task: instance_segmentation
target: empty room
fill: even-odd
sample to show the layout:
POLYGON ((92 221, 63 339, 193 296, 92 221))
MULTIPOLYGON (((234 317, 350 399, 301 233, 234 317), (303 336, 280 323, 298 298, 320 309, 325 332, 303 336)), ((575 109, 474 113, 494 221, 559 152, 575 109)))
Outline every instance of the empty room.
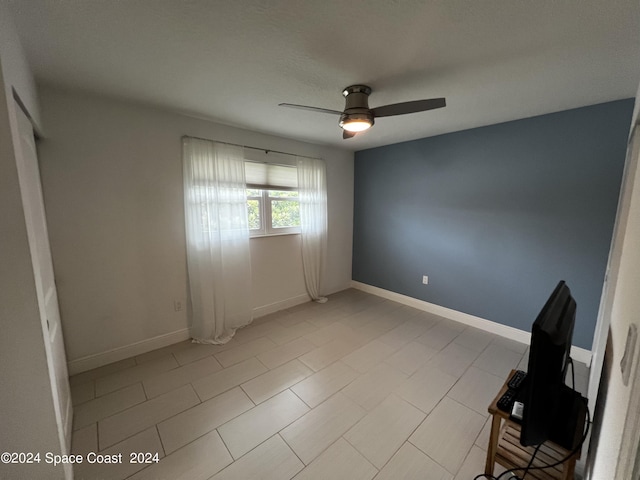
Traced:
POLYGON ((623 480, 640 478, 640 383, 638 336, 640 261, 640 5, 637 1, 408 1, 0 0, 0 381, 0 479, 531 480, 623 480))

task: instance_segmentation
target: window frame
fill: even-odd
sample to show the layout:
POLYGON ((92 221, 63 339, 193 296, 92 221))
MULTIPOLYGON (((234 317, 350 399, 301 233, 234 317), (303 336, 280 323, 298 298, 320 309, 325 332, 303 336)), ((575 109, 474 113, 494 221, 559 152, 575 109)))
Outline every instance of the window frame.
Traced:
POLYGON ((299 202, 299 198, 285 197, 271 197, 269 194, 270 191, 298 191, 293 188, 274 187, 270 188, 254 186, 247 186, 247 190, 261 190, 261 196, 246 196, 247 201, 252 200, 258 201, 258 207, 260 219, 260 229, 249 229, 250 237, 254 238, 283 235, 300 234, 301 230, 300 226, 286 227, 273 227, 272 216, 272 202, 281 200, 294 201, 299 202))

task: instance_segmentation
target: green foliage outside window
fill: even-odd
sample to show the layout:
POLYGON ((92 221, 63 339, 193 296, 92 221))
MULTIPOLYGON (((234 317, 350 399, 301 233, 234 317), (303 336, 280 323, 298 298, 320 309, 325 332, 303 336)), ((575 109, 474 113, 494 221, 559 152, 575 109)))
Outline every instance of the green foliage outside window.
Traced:
POLYGON ((250 199, 248 201, 247 199, 248 219, 249 229, 252 230, 260 229, 261 223, 260 214, 259 201, 250 199))
POLYGON ((249 229, 258 231, 263 229, 263 233, 275 233, 274 230, 279 229, 294 228, 300 226, 300 211, 297 191, 279 190, 246 189, 247 201, 247 209, 249 229), (264 214, 267 219, 271 216, 271 225, 266 226, 262 225, 263 220, 262 216, 264 207, 264 214))
POLYGON ((272 210, 272 227, 277 228, 300 226, 300 216, 299 203, 298 201, 276 200, 271 200, 272 210))

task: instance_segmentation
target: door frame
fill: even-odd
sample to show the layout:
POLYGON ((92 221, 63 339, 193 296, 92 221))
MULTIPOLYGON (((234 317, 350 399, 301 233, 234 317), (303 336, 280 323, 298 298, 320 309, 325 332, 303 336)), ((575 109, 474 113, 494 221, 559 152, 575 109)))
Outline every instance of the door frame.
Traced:
MULTIPOLYGON (((43 338, 43 345, 45 352, 58 438, 62 455, 69 454, 71 449, 73 411, 70 392, 60 316, 48 235, 36 145, 35 145, 37 133, 32 120, 14 90, 14 108, 17 133, 20 140, 15 142, 16 165, 31 257, 43 338), (43 242, 48 254, 41 258, 38 254, 35 226, 41 219, 43 223, 44 238, 43 242), (24 151, 23 137, 31 138, 36 160, 34 172, 27 159, 31 154, 24 151), (61 345, 57 353, 62 352, 63 363, 56 368, 51 339, 57 336, 61 345), (46 282, 53 285, 46 291, 43 290, 42 273, 44 271, 41 265, 50 263, 52 278, 46 282), (57 321, 53 331, 49 331, 49 322, 47 305, 50 301, 57 310, 57 321), (38 197, 35 201, 27 194, 29 190, 36 192, 38 197), (61 378, 63 378, 62 383, 66 382, 65 395, 60 392, 61 378), (29 180, 34 180, 34 185, 28 185, 29 180)), ((71 464, 64 464, 65 478, 72 479, 73 475, 71 464)))
POLYGON ((626 230, 633 183, 637 171, 640 153, 640 125, 634 125, 629 136, 626 158, 613 233, 598 315, 592 346, 592 358, 588 386, 588 398, 590 411, 594 412, 598 395, 611 319, 611 315, 620 266, 623 242, 626 230))

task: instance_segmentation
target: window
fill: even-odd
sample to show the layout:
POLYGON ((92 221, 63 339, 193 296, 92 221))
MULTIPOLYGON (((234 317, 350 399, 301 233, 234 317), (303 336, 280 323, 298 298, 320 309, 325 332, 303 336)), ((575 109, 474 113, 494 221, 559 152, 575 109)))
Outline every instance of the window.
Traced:
POLYGON ((248 188, 247 193, 247 207, 249 223, 250 236, 262 236, 295 233, 300 233, 300 216, 298 192, 293 190, 257 189, 248 188))
POLYGON ((263 236, 296 233, 300 233, 300 218, 299 199, 297 187, 297 170, 295 166, 282 165, 261 162, 245 161, 245 172, 247 187, 246 191, 249 226, 251 236, 263 236))

